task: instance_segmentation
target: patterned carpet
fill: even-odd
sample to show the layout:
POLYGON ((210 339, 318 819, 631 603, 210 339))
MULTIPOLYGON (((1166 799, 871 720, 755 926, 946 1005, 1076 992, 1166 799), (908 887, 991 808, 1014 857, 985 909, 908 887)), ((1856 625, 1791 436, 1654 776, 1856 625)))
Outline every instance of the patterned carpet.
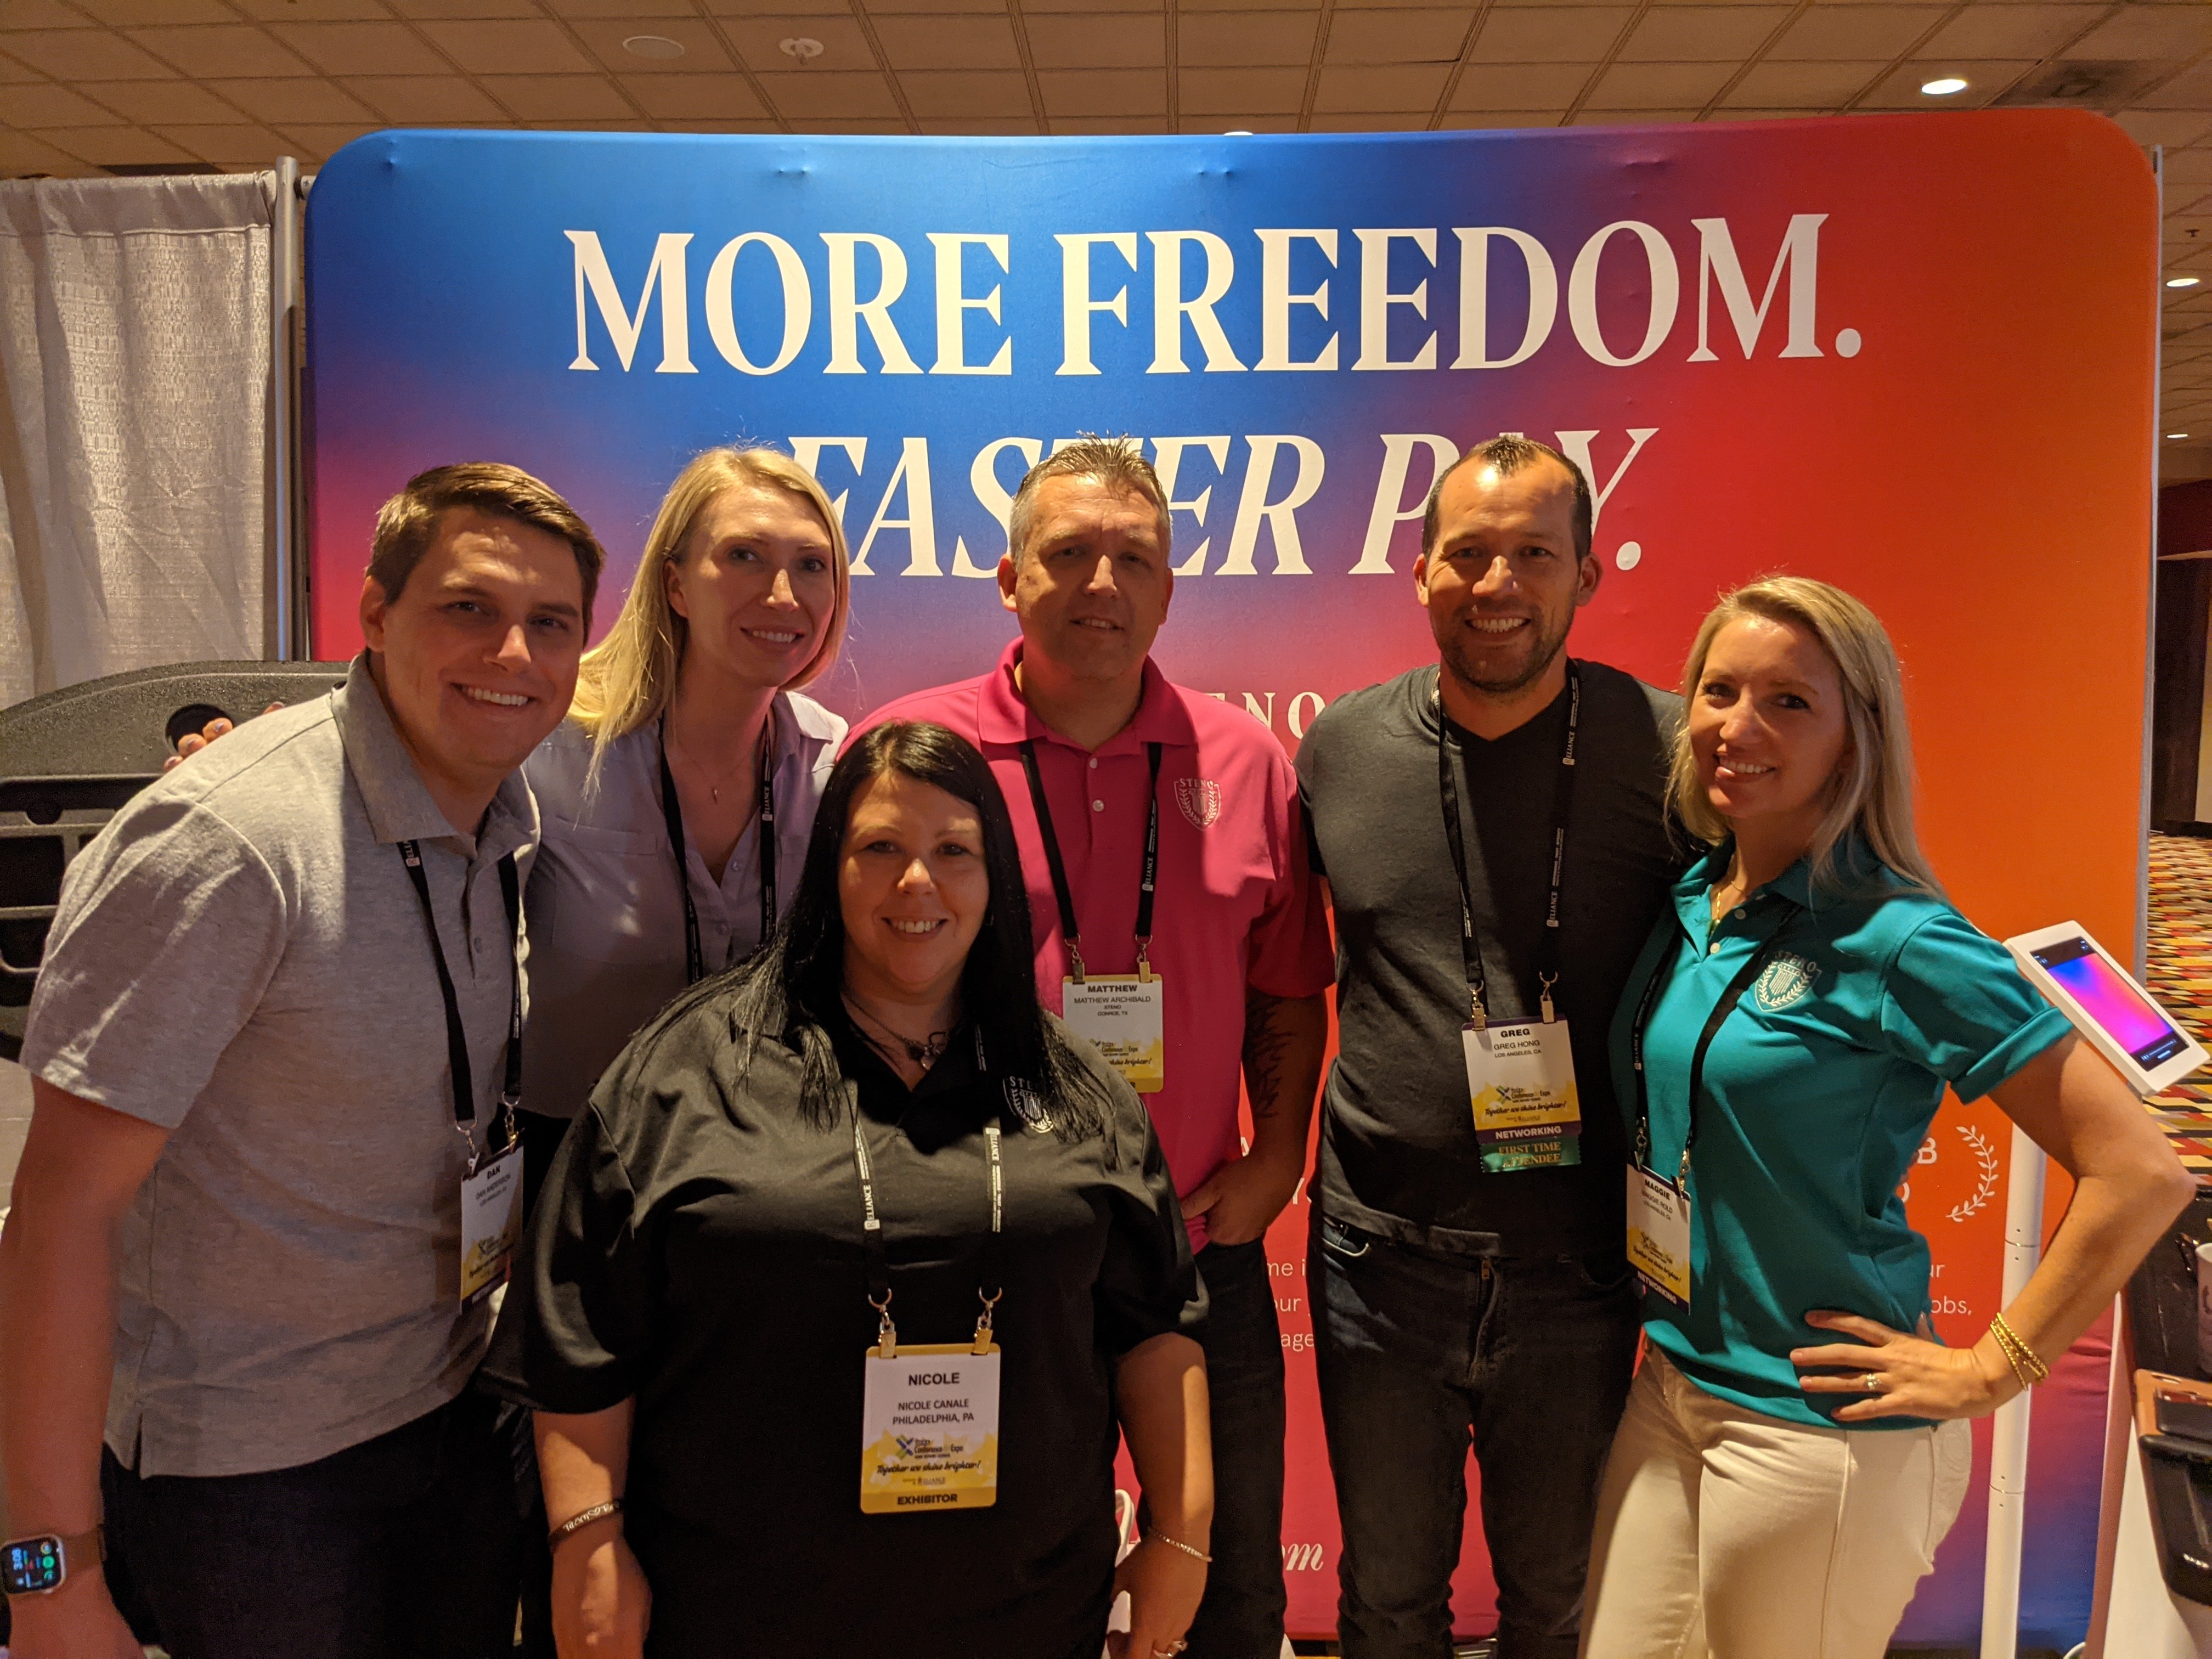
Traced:
MULTIPOLYGON (((2212 1048, 2212 840, 2154 834, 2149 842, 2148 987, 2155 997, 2202 1042, 2212 1048)), ((2204 1182, 2212 1182, 2212 1069, 2168 1088, 2151 1103, 2151 1109, 2163 1121, 2183 1162, 2204 1182)))

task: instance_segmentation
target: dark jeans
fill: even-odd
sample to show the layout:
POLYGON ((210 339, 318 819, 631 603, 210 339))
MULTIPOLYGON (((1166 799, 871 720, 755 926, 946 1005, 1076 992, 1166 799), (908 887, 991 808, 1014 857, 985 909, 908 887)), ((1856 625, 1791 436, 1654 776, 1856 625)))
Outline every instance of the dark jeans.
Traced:
POLYGON ((1339 1637, 1346 1659, 1448 1659, 1452 1650, 1450 1580, 1460 1557, 1466 1510, 1465 1462, 1471 1438, 1480 1468, 1482 1519, 1500 1604, 1497 1659, 1573 1659, 1600 1476, 1631 1379, 1639 1325, 1633 1277, 1622 1258, 1468 1258, 1418 1249, 1316 1218, 1309 1262, 1322 1413, 1343 1530, 1339 1637))
POLYGON ((269 1472, 223 1477, 137 1476, 104 1451, 101 1473, 112 1589, 127 1618, 149 1621, 173 1659, 506 1659, 515 1622, 517 1542, 510 1443, 495 1429, 495 1402, 467 1389, 453 1401, 408 1424, 310 1464, 269 1472))
POLYGON ((1273 1287, 1263 1241, 1231 1246, 1208 1244, 1196 1259, 1209 1298, 1209 1316, 1198 1334, 1207 1362, 1216 1506, 1209 1549, 1213 1557, 1202 1602, 1188 1632, 1189 1659, 1279 1659, 1286 1603, 1281 1550, 1285 1422, 1285 1371, 1273 1287))

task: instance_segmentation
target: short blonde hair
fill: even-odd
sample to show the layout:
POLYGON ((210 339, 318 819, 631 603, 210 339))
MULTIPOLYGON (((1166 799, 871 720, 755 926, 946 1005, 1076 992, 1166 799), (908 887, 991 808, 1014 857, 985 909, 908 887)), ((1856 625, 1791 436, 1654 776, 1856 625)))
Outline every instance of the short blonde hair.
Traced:
MULTIPOLYGON (((1724 594, 1705 619, 1692 646, 1682 676, 1686 705, 1694 703, 1715 637, 1729 623, 1753 617, 1800 629, 1812 635, 1838 670, 1850 744, 1827 810, 1815 831, 1810 850, 1814 885, 1836 888, 1835 850, 1847 835, 1854 835, 1907 886, 1936 896, 1942 890, 1916 839, 1913 818, 1913 769, 1899 660, 1880 619, 1860 599, 1829 584, 1800 576, 1766 577, 1724 594)), ((1692 756, 1686 707, 1673 749, 1669 792, 1675 811, 1691 832, 1717 846, 1730 834, 1727 820, 1709 801, 1692 756)))
POLYGON ((1054 477, 1083 477, 1144 497, 1156 508, 1160 522, 1161 548, 1164 557, 1171 550, 1171 514, 1166 495, 1152 465, 1144 457, 1139 439, 1084 434, 1029 469, 1011 501, 1008 520, 1008 551, 1017 565, 1024 559, 1034 513, 1036 491, 1045 483, 1054 477))
POLYGON ((711 501, 728 489, 750 487, 781 489, 809 503, 822 521, 830 544, 834 592, 833 611, 814 655, 784 687, 793 690, 814 682, 832 665, 841 648, 849 615, 849 564, 847 542, 838 515, 817 480, 791 457, 765 447, 714 447, 694 458, 672 483, 657 513, 624 604, 605 639, 582 658, 571 714, 593 738, 592 774, 611 742, 661 717, 670 703, 688 639, 688 623, 670 603, 666 569, 680 563, 700 514, 711 501))

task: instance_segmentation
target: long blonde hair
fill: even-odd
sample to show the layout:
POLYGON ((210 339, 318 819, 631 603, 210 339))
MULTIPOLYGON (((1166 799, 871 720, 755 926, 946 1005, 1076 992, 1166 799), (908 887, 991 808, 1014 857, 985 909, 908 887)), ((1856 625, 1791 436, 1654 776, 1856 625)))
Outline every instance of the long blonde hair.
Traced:
MULTIPOLYGON (((1810 848, 1814 884, 1836 886, 1835 850, 1847 835, 1854 835, 1907 886, 1936 896, 1942 890, 1916 839, 1913 819, 1913 769, 1899 660, 1882 623, 1863 602, 1836 586, 1806 577, 1770 576, 1723 594, 1698 629, 1685 665, 1682 685, 1686 705, 1695 702, 1714 639, 1729 623, 1752 617, 1802 629, 1814 637, 1838 672, 1850 744, 1826 811, 1816 829, 1810 848)), ((1692 757, 1686 708, 1674 744, 1669 783, 1671 802, 1685 825, 1703 841, 1718 846, 1730 833, 1727 819, 1710 803, 1692 757)))
POLYGON ((734 487, 772 488, 799 496, 814 507, 826 530, 831 547, 834 600, 831 616, 815 654, 784 687, 792 690, 812 683, 832 665, 842 643, 849 614, 849 563, 847 541, 837 514, 817 480, 792 458, 766 447, 713 447, 694 458, 672 483, 660 505, 622 610, 605 639, 582 658, 571 714, 593 738, 592 775, 612 742, 661 717, 670 703, 688 640, 689 624, 669 601, 666 569, 680 562, 699 515, 712 500, 734 487))

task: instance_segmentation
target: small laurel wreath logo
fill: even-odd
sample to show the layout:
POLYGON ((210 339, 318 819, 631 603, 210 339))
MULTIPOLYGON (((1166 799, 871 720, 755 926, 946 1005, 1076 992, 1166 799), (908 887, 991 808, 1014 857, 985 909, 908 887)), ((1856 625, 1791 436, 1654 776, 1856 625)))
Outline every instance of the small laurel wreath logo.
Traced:
POLYGON ((1966 1199, 1951 1207, 1948 1215, 1952 1222, 1963 1222, 1985 1206, 1997 1190, 2000 1170, 1994 1144, 1970 1123, 1956 1126, 1978 1163, 1978 1175, 1973 1193, 1966 1199))

